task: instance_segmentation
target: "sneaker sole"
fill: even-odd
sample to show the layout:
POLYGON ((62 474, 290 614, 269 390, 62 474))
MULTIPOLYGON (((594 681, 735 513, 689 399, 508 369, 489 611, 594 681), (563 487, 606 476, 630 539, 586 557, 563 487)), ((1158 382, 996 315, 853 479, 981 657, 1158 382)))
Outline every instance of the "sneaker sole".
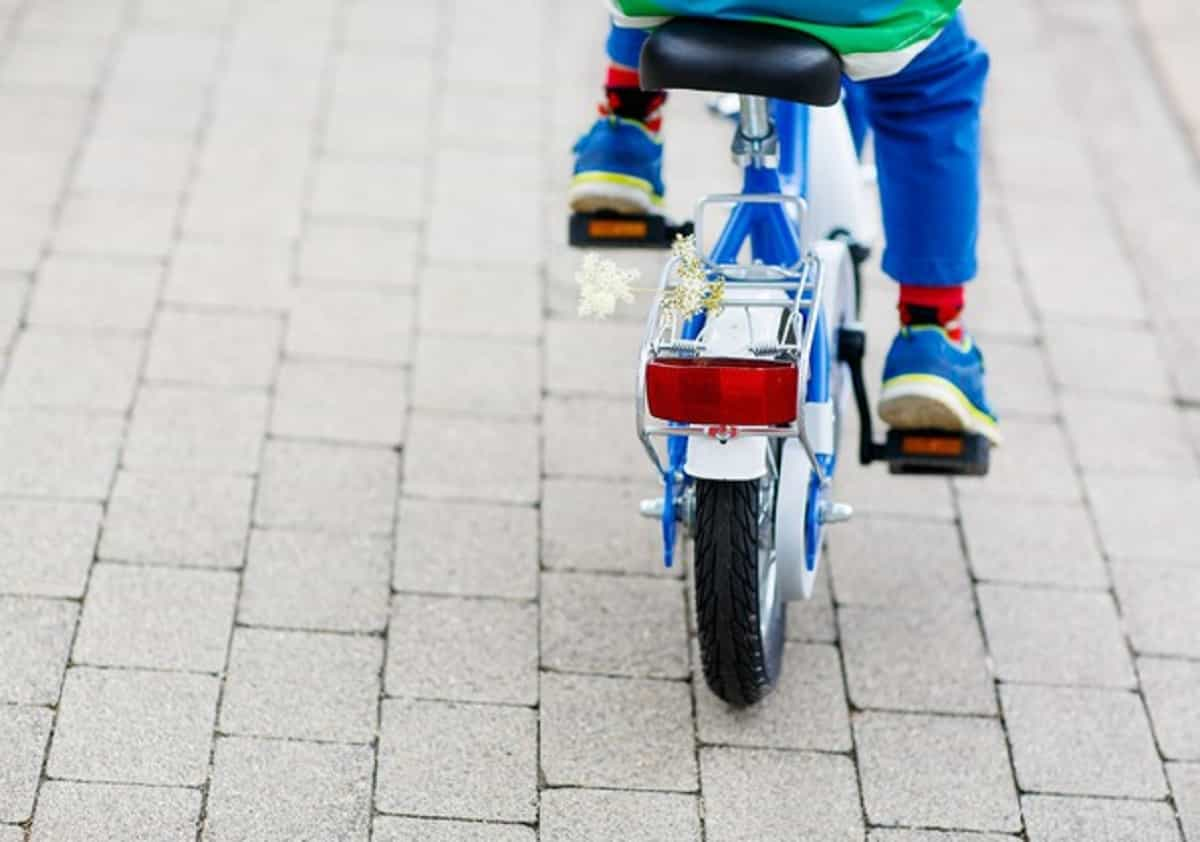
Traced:
POLYGON ((568 193, 568 202, 572 211, 582 213, 592 213, 606 211, 630 215, 645 215, 656 213, 658 209, 652 195, 642 189, 632 185, 601 181, 588 181, 572 185, 568 193))
POLYGON ((878 410, 880 418, 892 428, 900 430, 926 429, 981 434, 998 447, 1003 441, 995 422, 974 408, 959 390, 939 378, 918 376, 899 377, 884 384, 878 410))

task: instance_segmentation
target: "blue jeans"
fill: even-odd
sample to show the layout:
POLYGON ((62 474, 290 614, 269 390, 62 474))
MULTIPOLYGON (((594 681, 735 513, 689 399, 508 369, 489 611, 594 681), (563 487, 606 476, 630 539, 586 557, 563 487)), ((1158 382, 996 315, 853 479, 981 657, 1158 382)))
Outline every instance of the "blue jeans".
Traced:
MULTIPOLYGON (((926 286, 955 286, 971 280, 977 272, 976 252, 979 220, 980 115, 989 60, 983 48, 967 34, 960 14, 913 62, 893 76, 848 84, 847 104, 852 117, 863 116, 875 136, 875 150, 887 247, 883 259, 883 270, 899 283, 926 286)), ((608 41, 609 58, 616 64, 636 69, 646 31, 612 27, 608 41)), ((855 140, 862 140, 861 120, 851 121, 860 127, 855 140)))

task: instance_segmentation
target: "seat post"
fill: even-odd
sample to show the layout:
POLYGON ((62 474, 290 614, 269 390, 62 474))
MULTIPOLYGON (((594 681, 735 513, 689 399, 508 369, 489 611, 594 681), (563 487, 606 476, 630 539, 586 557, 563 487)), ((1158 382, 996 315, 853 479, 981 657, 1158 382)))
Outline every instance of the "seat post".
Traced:
POLYGON ((771 118, 767 98, 761 95, 739 95, 740 107, 738 129, 733 141, 732 150, 734 161, 740 166, 774 167, 778 163, 778 138, 771 118))
POLYGON ((771 133, 772 128, 766 97, 741 94, 739 98, 740 102, 740 113, 739 120, 741 137, 751 141, 758 141, 765 140, 771 133))

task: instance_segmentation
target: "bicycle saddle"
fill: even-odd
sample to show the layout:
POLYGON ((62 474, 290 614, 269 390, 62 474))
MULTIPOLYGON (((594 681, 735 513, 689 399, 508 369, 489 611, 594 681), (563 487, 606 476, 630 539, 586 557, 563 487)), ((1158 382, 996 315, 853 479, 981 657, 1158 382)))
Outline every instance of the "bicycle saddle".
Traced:
POLYGON ((842 61, 828 45, 802 32, 775 25, 703 18, 675 18, 655 30, 644 45, 640 59, 641 84, 646 90, 687 89, 765 96, 815 105, 828 106, 839 102, 842 85, 842 61))

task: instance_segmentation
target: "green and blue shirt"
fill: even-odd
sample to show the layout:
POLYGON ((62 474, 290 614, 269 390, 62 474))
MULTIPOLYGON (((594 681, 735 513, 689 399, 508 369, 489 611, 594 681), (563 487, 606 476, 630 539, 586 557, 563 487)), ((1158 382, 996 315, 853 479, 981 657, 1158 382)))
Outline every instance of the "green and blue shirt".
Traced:
POLYGON ((617 25, 638 28, 653 27, 674 16, 711 17, 770 23, 803 31, 825 42, 841 54, 847 75, 856 79, 876 78, 898 72, 935 39, 955 14, 962 0, 610 0, 617 25))

